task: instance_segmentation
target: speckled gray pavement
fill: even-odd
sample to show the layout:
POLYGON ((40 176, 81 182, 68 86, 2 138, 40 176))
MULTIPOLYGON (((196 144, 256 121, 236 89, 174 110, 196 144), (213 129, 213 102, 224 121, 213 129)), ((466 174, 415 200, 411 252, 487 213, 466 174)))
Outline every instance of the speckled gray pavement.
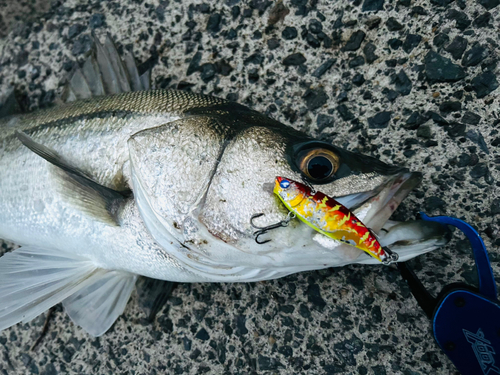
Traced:
MULTIPOLYGON (((100 37, 109 32, 121 49, 130 48, 140 62, 154 56, 153 80, 157 88, 177 87, 235 100, 332 143, 423 172, 423 183, 397 210, 395 218, 412 219, 419 212, 454 215, 476 225, 489 249, 495 275, 499 277, 500 177, 500 135, 498 74, 500 19, 499 0, 355 0, 351 1, 283 0, 290 12, 273 26, 267 25, 274 2, 263 0, 230 0, 222 1, 172 0, 149 2, 137 0, 101 1, 56 1, 47 12, 19 18, 34 22, 12 22, 7 36, 0 40, 0 91, 14 87, 24 107, 31 110, 53 104, 74 61, 82 61, 91 44, 89 34, 93 28, 100 37)), ((59 306, 56 310, 46 337, 34 351, 29 350, 42 329, 46 314, 27 324, 21 324, 0 333, 0 372, 6 374, 246 374, 258 373, 357 374, 455 374, 454 367, 433 341, 429 321, 413 299, 394 266, 351 266, 304 273, 269 282, 242 284, 180 284, 154 323, 148 323, 134 293, 124 314, 107 334, 95 340, 73 324, 59 306)), ((411 262, 428 288, 437 292, 444 283, 463 280, 474 284, 476 277, 469 248, 463 238, 457 236, 448 246, 411 262)), ((9 2, 1 2, 2 16, 9 18, 9 2)))

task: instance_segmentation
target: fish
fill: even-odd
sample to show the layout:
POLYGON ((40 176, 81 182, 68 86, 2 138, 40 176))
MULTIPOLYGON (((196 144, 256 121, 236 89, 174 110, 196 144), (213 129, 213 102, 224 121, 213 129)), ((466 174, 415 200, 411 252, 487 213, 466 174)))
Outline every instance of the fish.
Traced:
POLYGON ((387 248, 384 249, 380 244, 376 235, 359 220, 351 211, 334 199, 320 192, 312 191, 310 187, 304 184, 279 176, 275 180, 274 192, 293 215, 320 233, 334 239, 345 243, 360 249, 384 264, 389 264, 398 260, 398 255, 387 248))
POLYGON ((349 151, 296 130, 245 106, 216 97, 181 91, 151 89, 149 70, 140 76, 135 61, 128 53, 122 60, 108 35, 103 45, 94 37, 95 50, 84 64, 73 73, 63 94, 64 104, 22 115, 11 114, 0 121, 0 237, 21 246, 0 257, 0 331, 20 322, 27 322, 60 302, 72 321, 94 337, 104 334, 124 310, 139 276, 175 282, 253 282, 278 278, 294 273, 353 264, 375 264, 379 262, 361 250, 327 237, 299 220, 269 233, 271 241, 258 245, 250 219, 257 213, 263 214, 254 221, 262 226, 285 219, 289 211, 273 192, 275 176, 286 176, 297 181, 307 179, 313 187, 336 199, 379 236, 382 245, 398 250, 401 262, 440 247, 447 242, 445 230, 440 224, 418 221, 399 223, 388 220, 400 203, 421 180, 421 173, 384 163, 375 158, 349 151))

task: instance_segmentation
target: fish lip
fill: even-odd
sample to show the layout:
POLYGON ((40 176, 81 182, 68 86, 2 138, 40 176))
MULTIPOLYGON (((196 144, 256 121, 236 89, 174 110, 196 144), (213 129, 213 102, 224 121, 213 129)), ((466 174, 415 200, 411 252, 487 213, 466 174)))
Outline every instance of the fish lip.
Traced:
POLYGON ((402 202, 409 194, 422 180, 422 173, 414 172, 404 171, 389 177, 386 181, 377 188, 371 191, 375 194, 353 206, 348 207, 363 223, 377 234, 402 202))

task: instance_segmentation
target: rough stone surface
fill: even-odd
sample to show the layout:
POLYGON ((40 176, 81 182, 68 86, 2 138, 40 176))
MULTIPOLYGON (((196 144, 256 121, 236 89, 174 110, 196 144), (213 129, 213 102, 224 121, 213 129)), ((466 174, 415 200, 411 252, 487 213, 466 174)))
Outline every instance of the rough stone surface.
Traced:
POLYGON ((425 58, 425 69, 427 77, 431 82, 453 82, 461 80, 465 77, 465 72, 463 68, 457 64, 453 64, 449 58, 444 57, 433 51, 430 51, 425 58))
MULTIPOLYGON (((495 277, 499 277, 500 179, 500 90, 498 86, 500 0, 456 1, 438 0, 359 0, 349 1, 283 0, 285 10, 272 27, 267 23, 275 2, 264 0, 179 0, 161 1, 113 0, 105 1, 73 0, 0 2, 0 62, 0 94, 14 87, 26 110, 52 105, 61 92, 65 78, 75 62, 83 62, 92 29, 101 39, 109 31, 120 51, 131 49, 139 63, 153 57, 152 81, 159 88, 181 88, 235 100, 327 142, 423 173, 422 184, 407 197, 392 217, 396 220, 413 220, 421 209, 431 215, 447 214, 471 222, 480 232, 489 251, 495 277), (356 50, 343 50, 354 32, 365 33, 356 50), (286 27, 295 28, 298 34, 293 40, 282 37, 286 27)), ((108 333, 94 339, 73 324, 60 306, 56 308, 44 339, 35 351, 29 350, 41 331, 47 314, 0 332, 0 374, 270 374, 458 374, 451 363, 433 341, 429 320, 417 305, 395 267, 357 265, 296 274, 279 280, 240 284, 178 284, 166 306, 153 323, 148 321, 134 294, 125 311, 108 333)), ((423 282, 433 293, 449 282, 474 281, 472 256, 456 232, 448 246, 410 262, 423 282)), ((0 254, 13 247, 3 243, 0 254)))

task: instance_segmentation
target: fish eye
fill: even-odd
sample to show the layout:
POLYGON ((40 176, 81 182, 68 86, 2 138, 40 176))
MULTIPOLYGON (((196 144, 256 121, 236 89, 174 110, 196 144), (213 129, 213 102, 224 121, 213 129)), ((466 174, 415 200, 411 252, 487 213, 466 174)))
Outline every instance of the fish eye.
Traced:
POLYGON ((322 148, 316 148, 303 151, 299 155, 298 166, 304 175, 313 182, 320 183, 330 181, 340 166, 340 160, 337 154, 330 150, 322 148))

